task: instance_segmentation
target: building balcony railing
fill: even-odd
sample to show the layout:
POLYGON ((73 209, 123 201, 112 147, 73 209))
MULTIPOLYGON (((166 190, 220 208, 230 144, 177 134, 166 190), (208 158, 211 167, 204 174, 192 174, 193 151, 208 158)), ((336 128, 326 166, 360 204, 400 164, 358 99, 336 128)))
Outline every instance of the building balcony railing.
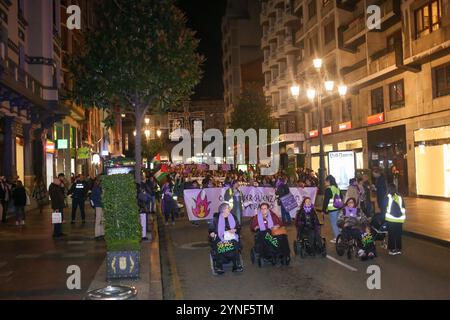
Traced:
POLYGON ((299 23, 300 22, 298 17, 292 13, 290 12, 286 12, 283 18, 283 23, 285 26, 298 25, 299 23))
POLYGON ((22 94, 27 94, 41 100, 43 99, 43 89, 40 83, 34 78, 24 70, 19 67, 13 60, 9 59, 0 59, 1 68, 5 69, 0 78, 3 79, 8 80, 8 82, 16 83, 18 87, 22 94))
POLYGON ((379 54, 372 55, 372 60, 369 65, 369 74, 373 74, 379 72, 396 64, 395 57, 395 52, 386 52, 386 49, 382 49, 379 54))
POLYGON ((346 43, 353 39, 356 36, 366 29, 366 23, 364 13, 363 13, 356 18, 348 24, 348 28, 344 31, 343 36, 344 43, 346 43))

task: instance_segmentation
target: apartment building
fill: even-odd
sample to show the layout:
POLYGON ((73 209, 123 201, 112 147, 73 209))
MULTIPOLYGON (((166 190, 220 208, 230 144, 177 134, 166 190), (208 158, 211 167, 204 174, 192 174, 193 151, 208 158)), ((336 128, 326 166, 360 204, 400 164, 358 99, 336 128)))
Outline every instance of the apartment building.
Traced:
MULTIPOLYGON (((293 58, 286 55, 288 69, 295 74, 293 81, 306 88, 316 83, 312 59, 319 57, 323 59, 323 77, 348 86, 350 90, 344 99, 334 95, 322 96, 322 118, 325 146, 326 151, 355 150, 357 157, 357 169, 370 169, 378 167, 384 170, 389 180, 395 180, 403 194, 439 197, 450 197, 449 145, 450 131, 450 48, 450 0, 415 0, 405 1, 339 0, 335 1, 317 0, 298 0, 293 2, 277 1, 267 1, 262 4, 272 15, 272 20, 266 21, 266 28, 276 28, 280 8, 293 6, 293 13, 298 19, 295 32, 295 46, 299 49, 293 58), (381 10, 381 29, 369 30, 366 24, 368 17, 367 8, 371 5, 377 5, 381 10), (272 13, 277 8, 277 14, 272 13)), ((304 147, 307 165, 317 170, 319 165, 318 114, 316 106, 311 105, 304 94, 295 102, 295 110, 302 113, 304 125, 299 128, 307 137, 304 147)), ((269 59, 266 68, 266 96, 272 98, 275 116, 281 118, 290 107, 289 97, 285 106, 283 99, 290 93, 281 93, 278 75, 284 66, 269 59)), ((268 53, 278 55, 280 50, 275 50, 280 40, 269 44, 268 53)))
POLYGON ((260 47, 261 29, 259 25, 260 9, 260 0, 228 0, 227 3, 226 13, 222 21, 222 35, 223 67, 224 99, 226 112, 225 123, 229 124, 234 107, 237 103, 243 88, 251 86, 255 90, 262 90, 263 80, 261 69, 262 55, 262 51, 260 47))

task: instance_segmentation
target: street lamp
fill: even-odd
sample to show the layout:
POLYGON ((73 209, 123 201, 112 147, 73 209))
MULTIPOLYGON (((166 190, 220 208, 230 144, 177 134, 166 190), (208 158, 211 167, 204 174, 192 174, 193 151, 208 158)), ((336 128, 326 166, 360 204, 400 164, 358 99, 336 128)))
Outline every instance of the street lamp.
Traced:
POLYGON ((148 126, 150 123, 150 118, 146 117, 145 120, 145 124, 148 126))
MULTIPOLYGON (((320 143, 320 154, 319 177, 320 191, 323 193, 325 190, 324 186, 325 178, 325 158, 323 132, 322 107, 322 97, 324 93, 328 94, 332 93, 335 87, 335 82, 331 80, 324 81, 321 71, 323 63, 323 59, 317 58, 313 60, 313 65, 317 72, 319 77, 319 82, 315 86, 315 88, 309 87, 306 91, 306 95, 309 100, 314 104, 317 100, 318 122, 318 128, 320 143)), ((297 84, 293 84, 291 88, 291 93, 296 100, 299 96, 300 92, 300 88, 297 84)), ((348 88, 342 84, 337 87, 337 90, 340 96, 343 97, 347 94, 348 88)))
POLYGON ((157 131, 157 134, 158 138, 161 138, 162 134, 162 132, 159 128, 157 131))

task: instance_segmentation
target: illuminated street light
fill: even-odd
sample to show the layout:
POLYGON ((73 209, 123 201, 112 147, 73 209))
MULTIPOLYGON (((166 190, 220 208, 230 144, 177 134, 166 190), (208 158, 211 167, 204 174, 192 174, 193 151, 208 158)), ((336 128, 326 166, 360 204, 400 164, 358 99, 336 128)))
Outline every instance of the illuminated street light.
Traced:
POLYGON ((317 58, 313 60, 314 69, 315 67, 318 70, 320 70, 322 66, 323 61, 321 60, 323 59, 317 58))
POLYGON ((296 84, 295 84, 290 88, 292 96, 296 99, 299 97, 300 93, 300 87, 296 84))
POLYGON ((327 92, 331 92, 334 88, 334 81, 325 81, 325 88, 327 92))
POLYGON ((162 131, 158 129, 157 131, 157 135, 159 139, 162 135, 162 131))
POLYGON ((136 137, 137 133, 135 129, 133 133, 134 137, 136 137))
POLYGON ((341 85, 338 87, 338 91, 340 96, 344 96, 346 95, 348 91, 348 87, 344 85, 341 85))
POLYGON ((312 101, 315 99, 316 95, 316 90, 314 89, 308 89, 306 93, 307 94, 307 98, 312 101))
POLYGON ((151 133, 150 130, 146 129, 148 130, 144 130, 146 131, 144 132, 146 137, 147 137, 147 140, 149 138, 151 133))
POLYGON ((148 125, 150 124, 150 118, 146 117, 145 120, 145 124, 148 125))

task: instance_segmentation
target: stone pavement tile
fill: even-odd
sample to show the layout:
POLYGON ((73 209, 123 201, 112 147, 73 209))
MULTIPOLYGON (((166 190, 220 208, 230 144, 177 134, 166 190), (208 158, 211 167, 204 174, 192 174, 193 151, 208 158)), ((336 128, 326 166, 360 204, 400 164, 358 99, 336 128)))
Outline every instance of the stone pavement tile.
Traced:
POLYGON ((10 271, 8 272, 0 273, 0 278, 6 278, 10 277, 13 273, 14 272, 10 271))
POLYGON ((0 262, 0 269, 6 266, 7 264, 7 262, 0 262))

